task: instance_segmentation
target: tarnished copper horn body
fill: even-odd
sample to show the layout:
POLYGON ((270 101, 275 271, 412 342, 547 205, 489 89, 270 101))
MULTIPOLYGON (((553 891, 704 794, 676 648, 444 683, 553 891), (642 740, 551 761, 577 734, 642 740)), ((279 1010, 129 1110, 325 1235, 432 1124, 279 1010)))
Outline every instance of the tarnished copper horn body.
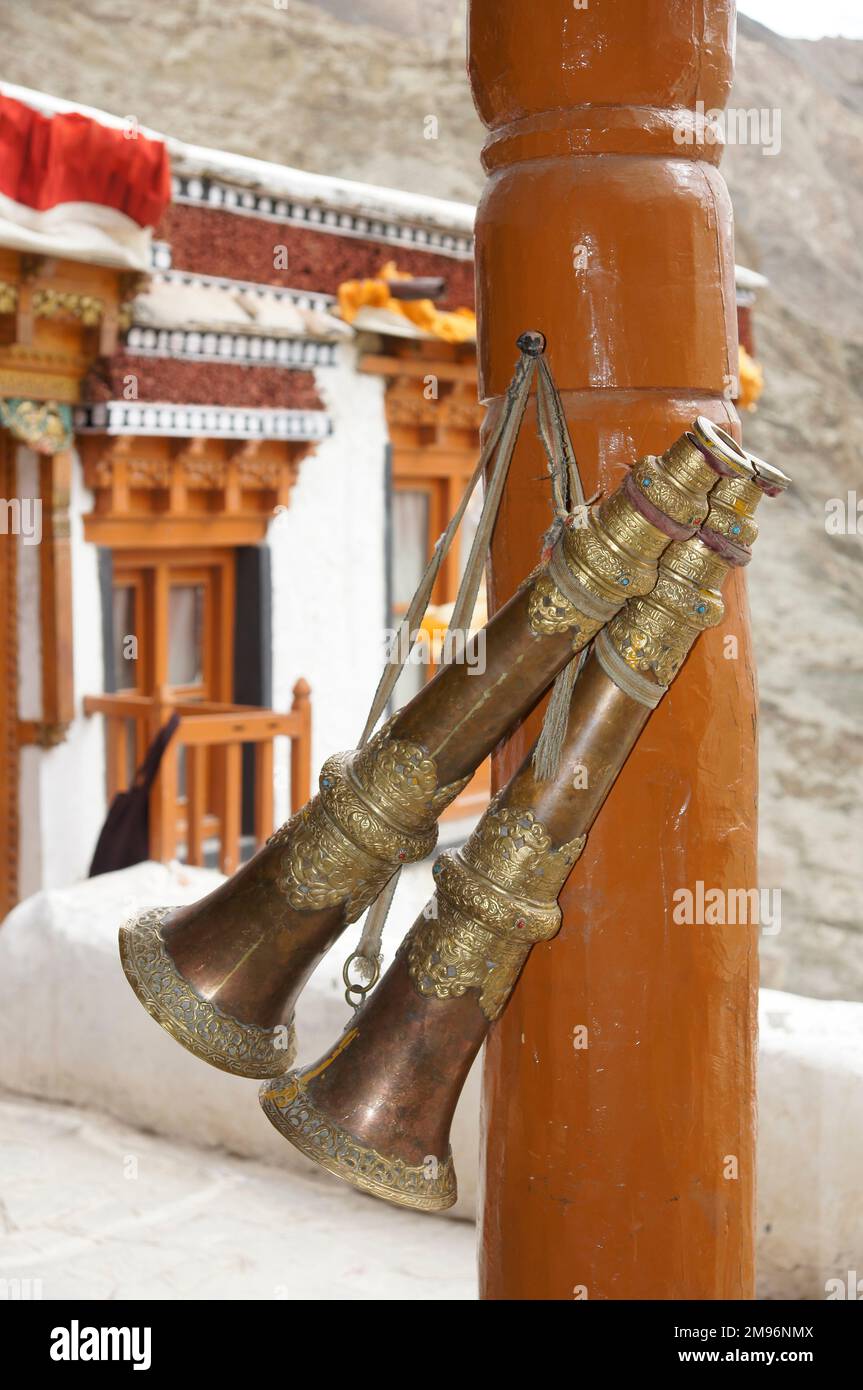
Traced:
POLYGON ((691 536, 706 516, 708 493, 724 470, 723 453, 737 446, 701 416, 662 456, 641 459, 617 490, 593 509, 587 525, 564 528, 550 555, 486 627, 485 665, 449 664, 364 747, 329 759, 323 766, 317 795, 227 882, 198 903, 179 909, 153 909, 125 923, 120 932, 121 959, 127 978, 147 1011, 180 1043, 205 1061, 231 1073, 260 1078, 283 1074, 294 1060, 293 1010, 296 997, 320 959, 348 925, 362 914, 400 865, 425 858, 435 846, 437 818, 508 729, 529 711, 562 667, 589 642, 629 596, 648 593, 654 587, 659 557, 671 542, 691 536))
POLYGON ((586 835, 652 711, 701 632, 720 621, 723 610, 719 589, 730 568, 747 563, 757 531, 752 515, 762 495, 781 491, 789 480, 757 461, 714 487, 708 519, 695 538, 671 545, 661 559, 657 583, 649 595, 630 600, 600 635, 574 688, 558 775, 544 783, 535 776, 531 754, 489 808, 460 852, 443 854, 435 863, 436 893, 403 942, 392 966, 332 1050, 313 1066, 260 1088, 261 1105, 273 1124, 294 1145, 342 1180, 394 1203, 428 1211, 444 1210, 456 1200, 456 1180, 449 1144, 451 1119, 470 1066, 492 1022, 503 1010, 533 943, 554 937, 561 921, 556 899, 585 842, 586 835))

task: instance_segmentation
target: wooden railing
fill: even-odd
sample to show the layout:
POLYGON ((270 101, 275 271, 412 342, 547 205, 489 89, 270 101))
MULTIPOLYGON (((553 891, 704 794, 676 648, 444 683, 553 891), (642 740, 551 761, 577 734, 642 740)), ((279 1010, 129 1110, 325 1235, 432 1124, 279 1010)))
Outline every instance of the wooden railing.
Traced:
POLYGON ((219 861, 222 872, 232 873, 239 863, 243 795, 242 746, 254 746, 254 839, 258 846, 272 833, 274 818, 274 738, 285 735, 291 742, 290 804, 292 814, 309 800, 311 776, 311 715, 310 688, 303 678, 294 685, 291 711, 285 715, 263 708, 176 697, 165 687, 153 698, 135 694, 85 696, 83 704, 86 715, 103 714, 107 725, 107 802, 129 785, 130 765, 139 763, 150 741, 175 710, 180 716, 180 723, 165 753, 150 795, 150 857, 165 863, 176 856, 178 845, 185 842, 187 863, 203 865, 205 840, 216 837, 220 840, 219 861), (185 798, 178 795, 181 751, 185 761, 185 798), (133 732, 133 759, 129 747, 130 725, 133 732))

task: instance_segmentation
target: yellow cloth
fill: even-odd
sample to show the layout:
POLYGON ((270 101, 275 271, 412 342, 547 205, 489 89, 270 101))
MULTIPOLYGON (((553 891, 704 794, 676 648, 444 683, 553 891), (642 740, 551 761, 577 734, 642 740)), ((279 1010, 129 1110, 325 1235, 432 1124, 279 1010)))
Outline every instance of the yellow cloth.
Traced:
POLYGON ((758 362, 740 344, 739 349, 739 397, 737 403, 741 408, 748 410, 754 410, 763 390, 764 384, 763 370, 758 362))
MULTIPOLYGON (((454 602, 443 604, 429 605, 421 624, 421 629, 429 640, 442 640, 451 621, 454 608, 454 602)), ((488 620, 487 609, 487 601, 484 583, 478 595, 474 613, 470 625, 471 635, 485 626, 488 620)))
POLYGON ((408 301, 392 298, 387 281, 414 278, 408 274, 399 271, 393 261, 384 265, 376 278, 343 282, 338 288, 338 298, 341 317, 350 324, 360 309, 366 306, 385 309, 399 314, 428 334, 451 343, 474 342, 476 337, 476 317, 473 310, 466 308, 449 311, 439 310, 430 299, 408 301))

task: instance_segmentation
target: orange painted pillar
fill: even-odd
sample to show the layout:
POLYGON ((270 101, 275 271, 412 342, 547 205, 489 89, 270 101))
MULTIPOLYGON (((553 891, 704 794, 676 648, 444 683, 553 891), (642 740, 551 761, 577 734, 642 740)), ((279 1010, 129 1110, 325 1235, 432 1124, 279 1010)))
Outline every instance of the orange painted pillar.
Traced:
MULTIPOLYGON (((483 1108, 484 1192, 481 1225, 481 1293, 487 1299, 708 1299, 753 1297, 754 1170, 757 944, 752 926, 678 925, 673 919, 676 889, 747 888, 756 884, 756 768, 755 693, 745 593, 740 575, 726 587, 727 621, 702 639, 650 723, 605 806, 563 897, 564 926, 557 940, 535 947, 512 1001, 486 1047, 483 1108)), ((504 391, 513 366, 515 338, 526 327, 545 332, 586 487, 609 489, 640 454, 661 452, 700 412, 737 433, 733 395, 737 356, 731 211, 715 144, 688 142, 698 104, 722 108, 731 80, 735 7, 726 0, 549 0, 470 0, 470 74, 478 109, 490 132, 483 156, 489 176, 476 225, 482 393, 487 402, 504 391)), ((536 561, 537 541, 550 518, 545 465, 528 416, 496 534, 493 556, 493 602, 503 602, 536 561)), ((498 784, 515 770, 538 727, 536 716, 507 743, 495 765, 498 784)))

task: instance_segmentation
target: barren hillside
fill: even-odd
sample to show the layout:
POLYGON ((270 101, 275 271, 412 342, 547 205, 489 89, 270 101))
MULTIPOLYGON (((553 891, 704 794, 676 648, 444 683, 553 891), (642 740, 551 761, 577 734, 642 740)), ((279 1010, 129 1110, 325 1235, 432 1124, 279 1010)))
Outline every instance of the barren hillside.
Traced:
MULTIPOLYGON (((765 941, 765 980, 801 992, 863 998, 863 940, 857 870, 863 833, 863 735, 858 728, 863 692, 860 589, 863 584, 863 535, 827 537, 824 502, 856 487, 863 497, 859 441, 863 436, 863 42, 787 40, 741 17, 734 107, 779 109, 782 147, 773 157, 752 146, 731 146, 723 162, 737 211, 738 258, 769 275, 771 286, 757 306, 757 337, 768 385, 758 413, 746 419, 746 443, 793 472, 797 488, 765 526, 751 588, 762 692, 762 882, 783 889, 782 933, 765 941)), ((457 0, 328 0, 316 6, 293 0, 283 9, 255 0, 151 0, 144 6, 129 0, 32 0, 29 5, 7 6, 0 20, 6 78, 127 115, 181 137, 316 170, 465 200, 476 198, 483 179, 477 155, 483 139, 464 75, 463 15, 457 0), (423 139, 423 117, 438 115, 440 139, 423 139)))
POLYGON ((326 6, 291 0, 150 0, 145 6, 132 0, 33 0, 27 5, 5 4, 0 11, 5 78, 127 115, 188 140, 304 168, 467 200, 475 199, 480 183, 481 126, 474 112, 465 76, 464 39, 454 35, 452 0, 329 0, 326 6), (367 15, 390 29, 339 21, 328 9, 367 15), (439 115, 440 139, 423 138, 423 118, 439 115))

